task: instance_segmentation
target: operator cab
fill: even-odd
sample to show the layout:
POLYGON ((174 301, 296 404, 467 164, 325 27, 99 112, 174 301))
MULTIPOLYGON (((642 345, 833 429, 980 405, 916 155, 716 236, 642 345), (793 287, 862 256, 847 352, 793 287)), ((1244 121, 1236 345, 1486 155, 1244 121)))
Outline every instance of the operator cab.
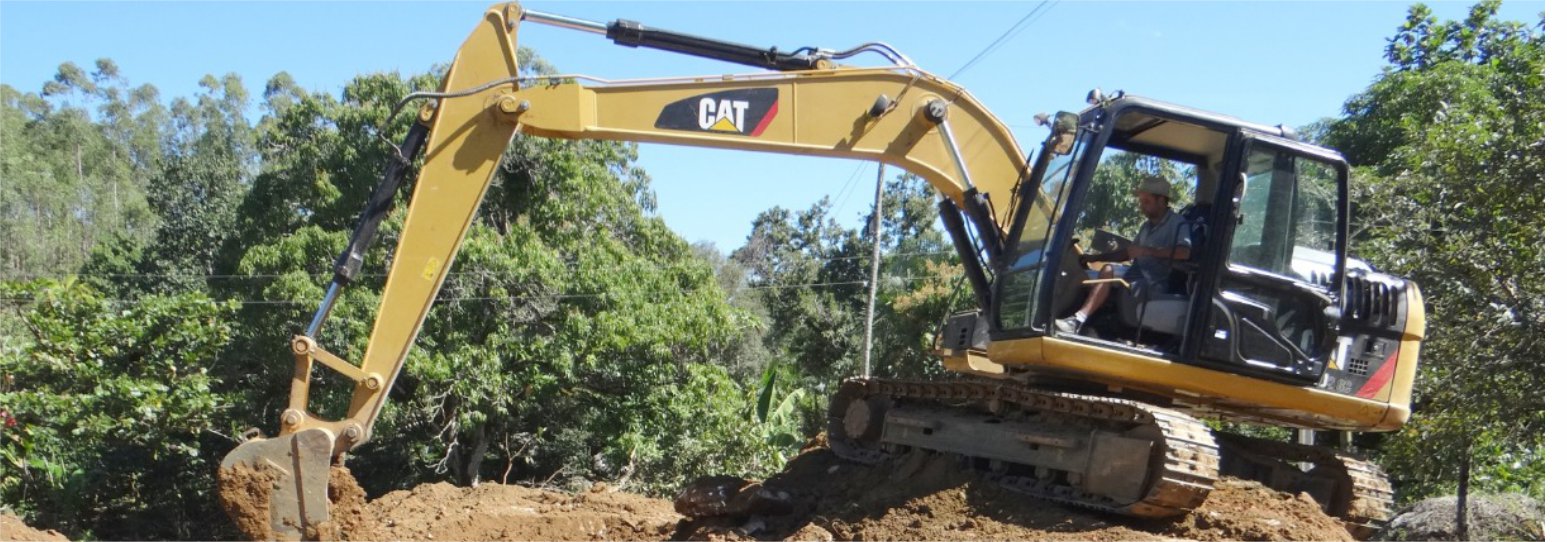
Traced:
POLYGON ((1020 209, 994 277, 992 338, 1047 336, 1286 382, 1309 383, 1319 379, 1336 343, 1336 327, 1345 267, 1347 165, 1337 153, 1293 140, 1286 130, 1138 97, 1098 98, 1076 118, 1075 133, 1052 136, 1055 147, 1021 193, 1020 209), (1169 263, 1173 270, 1163 287, 1131 288, 1117 280, 1106 305, 1093 313, 1076 333, 1056 332, 1052 323, 1077 311, 1095 283, 1104 282, 1082 259, 1086 255, 1111 252, 1130 241, 1144 222, 1134 192, 1146 174, 1157 174, 1171 182, 1170 219, 1179 220, 1180 235, 1191 238, 1190 258, 1169 263))

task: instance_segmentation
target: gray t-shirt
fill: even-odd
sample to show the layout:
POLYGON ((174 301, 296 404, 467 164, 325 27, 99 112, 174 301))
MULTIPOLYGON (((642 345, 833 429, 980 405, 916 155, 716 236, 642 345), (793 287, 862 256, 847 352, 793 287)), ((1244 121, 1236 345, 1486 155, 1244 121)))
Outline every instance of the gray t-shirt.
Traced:
MULTIPOLYGON (((1158 249, 1171 249, 1177 247, 1185 247, 1189 249, 1192 245, 1190 227, 1178 213, 1167 209, 1165 214, 1157 224, 1150 220, 1145 221, 1133 241, 1136 245, 1158 249)), ((1151 287, 1153 292, 1163 292, 1167 290, 1167 284, 1172 268, 1170 259, 1146 256, 1135 259, 1125 278, 1129 281, 1142 281, 1151 287)))

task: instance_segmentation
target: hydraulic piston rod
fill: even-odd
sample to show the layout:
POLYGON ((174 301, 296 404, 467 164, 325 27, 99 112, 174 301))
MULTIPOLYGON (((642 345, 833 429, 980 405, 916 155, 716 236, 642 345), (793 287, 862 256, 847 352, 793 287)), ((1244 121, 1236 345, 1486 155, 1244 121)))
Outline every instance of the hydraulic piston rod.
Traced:
POLYGON ((620 19, 608 24, 524 9, 522 13, 522 20, 606 36, 617 44, 632 47, 641 46, 772 70, 791 71, 818 69, 825 60, 814 54, 814 49, 806 48, 783 54, 777 47, 765 48, 729 42, 645 26, 635 21, 620 19))

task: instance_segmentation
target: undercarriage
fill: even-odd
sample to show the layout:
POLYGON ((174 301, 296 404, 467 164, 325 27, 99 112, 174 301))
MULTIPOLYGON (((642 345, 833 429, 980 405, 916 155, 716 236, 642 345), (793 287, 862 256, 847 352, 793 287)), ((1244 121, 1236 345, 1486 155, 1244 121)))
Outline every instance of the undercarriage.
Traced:
POLYGON ((1212 431, 1200 420, 1180 411, 1127 399, 1068 393, 992 381, 949 381, 929 382, 876 379, 845 380, 829 407, 829 445, 838 456, 861 463, 876 463, 916 449, 963 455, 990 480, 1013 491, 1054 502, 1140 518, 1178 517, 1202 505, 1220 475, 1254 480, 1290 494, 1308 493, 1329 514, 1339 518, 1358 539, 1368 537, 1388 518, 1392 493, 1386 478, 1374 465, 1329 448, 1284 443, 1212 431))

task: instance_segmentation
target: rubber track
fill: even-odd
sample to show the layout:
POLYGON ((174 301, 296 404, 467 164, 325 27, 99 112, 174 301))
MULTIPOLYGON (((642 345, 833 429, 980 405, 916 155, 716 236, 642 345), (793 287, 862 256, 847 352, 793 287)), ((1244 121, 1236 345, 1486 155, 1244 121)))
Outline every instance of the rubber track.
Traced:
MULTIPOLYGON (((1054 502, 1135 517, 1156 518, 1176 516, 1197 508, 1206 498, 1219 474, 1219 448, 1211 432, 1202 422, 1184 413, 1129 400, 1043 391, 1011 383, 906 381, 873 379, 852 379, 844 382, 840 390, 841 400, 881 395, 895 400, 983 402, 993 404, 1000 403, 1030 412, 1061 415, 1111 424, 1156 424, 1162 437, 1155 450, 1164 454, 1162 463, 1151 474, 1156 477, 1142 499, 1128 504, 1119 504, 1068 486, 1054 484, 1032 477, 987 473, 987 478, 1011 490, 1054 502)), ((891 456, 886 452, 865 449, 833 436, 830 430, 829 437, 832 450, 843 459, 864 463, 877 463, 891 456)))
POLYGON ((1386 475, 1377 465, 1354 456, 1326 447, 1289 443, 1225 433, 1220 436, 1226 441, 1238 444, 1254 452, 1287 461, 1311 462, 1320 467, 1344 470, 1350 476, 1352 496, 1346 511, 1339 517, 1357 539, 1364 540, 1379 531, 1390 517, 1394 502, 1391 484, 1386 475))

